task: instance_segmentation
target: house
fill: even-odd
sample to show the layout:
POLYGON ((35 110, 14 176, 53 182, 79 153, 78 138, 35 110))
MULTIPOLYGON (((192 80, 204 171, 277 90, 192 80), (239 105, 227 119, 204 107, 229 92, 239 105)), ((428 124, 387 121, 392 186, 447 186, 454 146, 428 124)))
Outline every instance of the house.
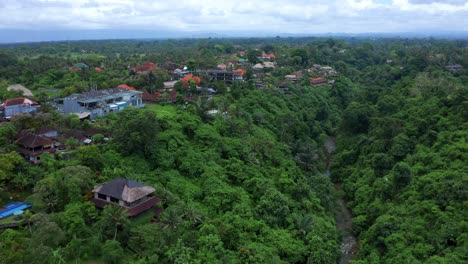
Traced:
POLYGON ((77 114, 81 117, 94 119, 95 117, 108 115, 107 114, 119 111, 127 107, 132 107, 139 108, 144 106, 142 98, 142 91, 137 91, 129 90, 117 87, 109 89, 85 92, 85 93, 68 95, 68 97, 57 99, 52 102, 57 108, 60 113, 70 113, 77 114))
POLYGON ((292 75, 285 75, 285 78, 286 80, 295 81, 297 80, 297 76, 294 74, 290 74, 292 75))
POLYGON ((233 71, 239 74, 239 75, 243 77, 247 72, 245 69, 239 68, 233 71))
POLYGON ((36 134, 40 136, 44 136, 50 138, 57 138, 58 136, 58 130, 52 127, 48 126, 44 126, 40 128, 36 131, 36 134))
POLYGON ((120 84, 120 85, 116 87, 131 91, 136 91, 136 88, 132 86, 128 86, 127 84, 120 84))
POLYGON ((154 196, 155 188, 130 180, 122 178, 117 178, 112 181, 95 186, 93 191, 94 197, 90 200, 99 208, 103 208, 107 205, 117 205, 127 210, 129 216, 135 216, 151 208, 162 200, 159 198, 154 196))
POLYGON ((274 53, 268 53, 270 54, 262 53, 263 54, 259 57, 257 58, 262 59, 269 59, 267 60, 274 59, 276 57, 274 53))
POLYGON ((314 64, 313 67, 307 70, 309 72, 313 72, 328 76, 336 76, 337 74, 337 73, 332 67, 328 66, 323 66, 316 64, 314 64))
POLYGON ((16 114, 29 113, 37 111, 40 106, 39 104, 29 99, 25 98, 15 98, 11 99, 6 99, 2 105, 0 105, 0 110, 2 110, 3 114, 3 116, 7 119, 9 119, 16 114))
POLYGON ((104 71, 102 68, 96 67, 95 66, 95 71, 100 73, 104 71))
POLYGON ((155 63, 151 62, 146 62, 141 65, 136 67, 132 67, 132 70, 138 73, 152 71, 156 69, 157 68, 155 63))
POLYGON ((275 63, 273 62, 264 62, 263 65, 265 68, 274 68, 275 67, 275 63))
POLYGON ((32 163, 38 163, 40 160, 40 155, 46 152, 55 153, 56 149, 55 148, 54 141, 44 136, 34 134, 30 133, 26 133, 26 134, 19 138, 16 142, 19 147, 17 151, 29 161, 32 163))
POLYGON ((310 83, 314 85, 315 86, 324 85, 322 84, 327 84, 327 80, 323 77, 320 77, 316 78, 310 78, 310 83))
POLYGON ((253 68, 254 69, 262 69, 265 67, 260 63, 258 63, 254 65, 253 68))
POLYGON ((170 89, 174 88, 175 84, 179 81, 175 80, 173 81, 171 81, 163 82, 164 86, 164 89, 170 89))
MULTIPOLYGON (((243 79, 242 75, 239 72, 235 71, 229 71, 213 69, 214 70, 207 70, 203 72, 209 75, 210 81, 221 81, 227 83, 231 83, 237 81, 242 81, 243 79)), ((201 70, 200 73, 202 73, 201 70)))
POLYGON ((299 72, 295 72, 291 74, 285 76, 285 79, 291 81, 296 81, 303 77, 303 75, 301 71, 297 71, 299 72))
POLYGON ((173 78, 180 79, 178 78, 182 78, 186 75, 191 73, 185 69, 181 70, 183 69, 176 69, 175 71, 174 69, 173 75, 172 73, 173 77, 173 78))
POLYGON ((220 70, 226 70, 227 66, 226 64, 219 64, 219 66, 218 64, 216 68, 220 70))
POLYGON ((464 68, 463 67, 463 66, 459 64, 455 64, 453 65, 449 65, 445 67, 451 72, 456 72, 464 68))

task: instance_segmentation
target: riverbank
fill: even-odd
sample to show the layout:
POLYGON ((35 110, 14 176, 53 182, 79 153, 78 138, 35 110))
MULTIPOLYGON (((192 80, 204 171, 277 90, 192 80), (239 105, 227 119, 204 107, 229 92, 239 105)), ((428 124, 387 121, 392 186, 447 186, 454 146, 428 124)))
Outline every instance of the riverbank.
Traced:
MULTIPOLYGON (((342 254, 342 257, 339 263, 342 264, 347 264, 351 260, 355 259, 360 249, 359 241, 354 235, 352 227, 352 215, 350 210, 346 207, 346 203, 340 195, 337 195, 336 206, 336 225, 339 232, 342 238, 340 249, 342 254)), ((341 184, 335 184, 335 190, 337 194, 343 193, 342 192, 341 184)))
MULTIPOLYGON (((359 241, 354 235, 352 227, 352 215, 350 210, 346 207, 346 203, 341 194, 343 193, 342 189, 341 184, 337 183, 335 184, 336 202, 336 225, 342 239, 340 249, 342 256, 339 262, 341 264, 347 264, 356 257, 360 249, 359 241)), ((336 148, 335 138, 331 137, 324 142, 325 159, 325 172, 326 176, 331 177, 331 171, 330 171, 332 155, 336 148)))

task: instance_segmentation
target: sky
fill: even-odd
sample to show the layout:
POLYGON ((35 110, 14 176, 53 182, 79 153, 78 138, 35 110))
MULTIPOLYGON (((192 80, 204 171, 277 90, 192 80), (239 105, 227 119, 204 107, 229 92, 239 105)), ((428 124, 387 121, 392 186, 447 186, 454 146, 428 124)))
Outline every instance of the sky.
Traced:
POLYGON ((97 32, 97 36, 114 38, 125 37, 135 31, 136 37, 145 36, 146 32, 164 32, 170 36, 206 32, 224 34, 241 33, 254 36, 258 33, 269 35, 291 34, 310 35, 328 33, 387 33, 410 32, 456 32, 468 31, 468 0, 258 0, 252 1, 224 0, 53 0, 0 0, 0 42, 19 41, 31 40, 60 38, 61 34, 63 39, 74 38, 70 32, 78 32, 86 38, 92 37, 91 32, 97 32))

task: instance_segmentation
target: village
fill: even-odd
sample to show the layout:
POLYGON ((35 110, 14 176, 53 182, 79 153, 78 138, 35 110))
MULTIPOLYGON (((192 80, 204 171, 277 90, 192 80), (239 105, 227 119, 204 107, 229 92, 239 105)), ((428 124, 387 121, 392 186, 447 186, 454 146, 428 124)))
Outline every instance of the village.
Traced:
MULTIPOLYGON (((35 102, 33 92, 19 84, 9 86, 8 90, 19 91, 24 97, 9 98, 0 103, 0 122, 12 122, 25 115, 33 117, 42 112, 41 107, 46 106, 61 115, 72 116, 81 122, 89 124, 86 129, 76 129, 64 128, 59 125, 38 127, 19 131, 13 138, 17 153, 32 164, 40 164, 42 156, 46 153, 53 157, 57 155, 67 158, 75 156, 74 151, 77 147, 98 144, 104 144, 112 138, 112 132, 101 129, 95 124, 105 120, 105 116, 117 113, 127 108, 143 108, 155 105, 178 105, 182 107, 195 103, 202 98, 209 100, 217 94, 229 92, 236 87, 235 83, 250 82, 259 90, 275 88, 285 96, 290 95, 289 88, 295 84, 308 85, 312 88, 320 86, 331 88, 339 74, 333 67, 316 64, 309 68, 288 73, 275 83, 268 83, 264 81, 272 77, 272 69, 283 67, 275 62, 278 54, 257 51, 258 55, 254 64, 249 62, 246 50, 233 55, 237 60, 227 59, 210 69, 190 69, 185 65, 179 65, 170 61, 158 64, 149 61, 137 66, 128 67, 133 76, 152 76, 154 71, 165 71, 169 79, 163 80, 162 87, 150 89, 134 87, 123 83, 114 88, 98 89, 90 83, 89 90, 81 93, 73 93, 66 96, 53 98, 41 104, 35 102), (217 87, 222 87, 224 91, 220 91, 217 87)), ((117 204, 128 211, 129 216, 133 217, 156 206, 154 220, 163 211, 163 206, 157 206, 161 199, 153 195, 154 188, 128 179, 117 178, 109 182, 98 185, 92 191, 94 198, 90 200, 100 209, 109 204, 117 204)), ((18 220, 25 209, 31 208, 31 204, 25 204, 20 201, 12 201, 0 211, 0 220, 15 216, 18 220)), ((64 69, 71 72, 92 71, 101 73, 107 70, 99 67, 91 69, 83 62, 64 69)), ((464 68, 458 64, 445 67, 452 72, 456 72, 464 68)), ((219 115, 219 109, 209 109, 204 114, 211 115, 219 115)), ((42 90, 57 90, 53 88, 42 88, 42 90)), ((385 63, 393 63, 390 59, 385 63)), ((10 224, 4 226, 15 226, 10 224)))
MULTIPOLYGON (((41 106, 51 107, 57 114, 72 116, 78 120, 89 124, 87 129, 68 129, 57 125, 21 130, 14 138, 17 152, 32 164, 40 164, 45 153, 53 157, 58 155, 62 158, 71 158, 75 156, 74 151, 77 147, 95 144, 103 144, 112 139, 112 132, 100 129, 96 124, 105 120, 105 116, 117 113, 127 108, 142 108, 153 105, 161 104, 179 105, 184 107, 202 98, 209 99, 221 91, 215 88, 221 85, 227 90, 222 93, 230 91, 237 83, 250 81, 259 89, 266 89, 264 78, 271 77, 271 70, 280 66, 275 62, 276 54, 262 52, 256 59, 256 63, 249 63, 244 50, 235 55, 241 58, 237 60, 226 60, 211 69, 192 69, 170 62, 157 64, 149 61, 129 69, 136 76, 147 76, 158 70, 165 70, 170 79, 162 81, 163 87, 150 90, 145 88, 141 89, 125 84, 121 84, 114 88, 100 89, 91 86, 87 92, 73 93, 65 97, 53 98, 41 104, 34 101, 33 92, 21 85, 12 85, 7 89, 21 91, 24 97, 9 98, 0 103, 0 121, 11 122, 25 115, 33 117, 42 113, 41 106)), ((98 209, 110 204, 116 204, 127 210, 130 217, 134 217, 152 208, 154 212, 153 222, 164 208, 158 203, 162 200, 154 195, 154 188, 128 179, 117 178, 109 182, 102 183, 91 190, 94 198, 90 200, 98 209)), ((289 94, 288 87, 306 79, 312 86, 333 85, 337 72, 331 67, 316 64, 311 68, 286 74, 281 81, 275 84, 276 88, 285 95, 289 94)), ((0 213, 0 229, 4 227, 13 227, 18 223, 26 224, 20 215, 32 205, 20 201, 14 201, 4 206, 0 213), (7 222, 10 217, 20 221, 7 222), (2 226, 2 222, 9 223, 2 226)), ((93 70, 99 74, 107 70, 99 67, 91 69, 85 63, 79 63, 64 69, 73 72, 93 70)), ((206 115, 215 115, 220 112, 216 109, 207 110, 206 115)), ((42 88, 41 90, 56 90, 53 88, 42 88)))

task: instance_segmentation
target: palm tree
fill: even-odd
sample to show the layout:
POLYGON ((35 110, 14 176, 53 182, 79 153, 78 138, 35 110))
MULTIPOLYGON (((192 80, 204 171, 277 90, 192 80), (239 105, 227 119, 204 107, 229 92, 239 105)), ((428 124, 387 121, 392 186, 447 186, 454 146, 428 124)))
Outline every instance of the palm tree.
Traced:
POLYGON ((184 208, 183 217, 186 219, 190 221, 191 221, 193 226, 197 226, 203 223, 201 212, 194 206, 195 205, 189 204, 184 208))
POLYGON ((128 212, 124 209, 119 206, 115 205, 111 205, 109 206, 105 206, 105 207, 102 214, 102 218, 106 226, 113 226, 114 228, 114 236, 113 240, 116 240, 117 235, 119 227, 123 228, 124 227, 129 224, 128 212))
POLYGON ((303 215, 301 215, 295 214, 293 217, 296 229, 303 239, 307 234, 314 226, 314 222, 315 222, 311 214, 303 215))
POLYGON ((27 223, 30 234, 32 234, 31 221, 31 219, 33 215, 30 210, 28 210, 24 212, 23 217, 23 218, 26 222, 27 223))
POLYGON ((52 256, 55 261, 54 262, 54 263, 61 264, 65 264, 66 262, 63 257, 61 253, 61 248, 59 248, 55 250, 51 249, 52 253, 52 256))
POLYGON ((161 216, 161 223, 164 229, 174 229, 178 226, 183 222, 181 214, 173 207, 169 207, 171 208, 166 209, 161 216))

